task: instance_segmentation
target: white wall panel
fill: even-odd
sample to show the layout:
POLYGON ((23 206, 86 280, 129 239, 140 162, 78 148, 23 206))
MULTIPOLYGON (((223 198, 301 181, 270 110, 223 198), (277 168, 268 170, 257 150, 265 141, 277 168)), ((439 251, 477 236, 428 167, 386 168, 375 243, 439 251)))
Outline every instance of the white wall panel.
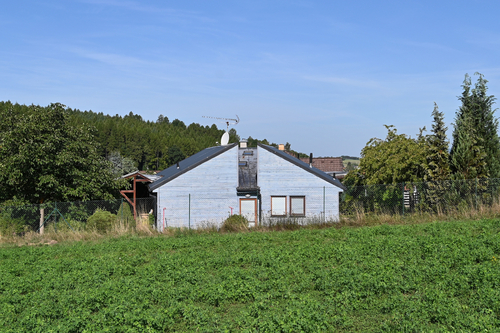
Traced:
POLYGON ((157 221, 158 230, 162 231, 164 226, 171 227, 186 227, 191 226, 191 228, 205 227, 209 225, 220 225, 230 214, 232 206, 237 213, 238 201, 236 190, 238 183, 238 146, 235 147, 213 158, 156 189, 158 206, 157 221))
POLYGON ((258 186, 260 187, 262 202, 262 212, 263 216, 269 218, 271 214, 271 196, 287 196, 288 213, 290 213, 289 196, 306 196, 305 207, 306 219, 311 218, 321 218, 325 216, 327 220, 338 220, 339 214, 339 193, 343 190, 290 162, 270 152, 263 148, 258 147, 258 186))

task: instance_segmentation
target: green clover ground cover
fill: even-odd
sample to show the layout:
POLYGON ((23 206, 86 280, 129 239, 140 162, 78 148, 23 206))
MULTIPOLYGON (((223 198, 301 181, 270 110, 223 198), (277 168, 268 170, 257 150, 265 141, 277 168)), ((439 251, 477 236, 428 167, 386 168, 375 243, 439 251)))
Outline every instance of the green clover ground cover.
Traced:
POLYGON ((46 246, 0 247, 0 332, 79 332, 192 331, 207 332, 230 331, 265 332, 373 331, 500 331, 500 220, 484 220, 472 222, 452 222, 415 225, 311 230, 301 230, 290 232, 256 232, 233 234, 180 235, 176 237, 124 238, 95 242, 78 242, 46 246))

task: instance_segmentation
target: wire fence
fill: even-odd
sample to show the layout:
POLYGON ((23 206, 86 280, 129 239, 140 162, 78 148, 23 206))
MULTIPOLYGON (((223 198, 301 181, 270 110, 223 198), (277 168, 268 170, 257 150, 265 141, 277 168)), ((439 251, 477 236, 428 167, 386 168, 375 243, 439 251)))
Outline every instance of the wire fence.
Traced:
MULTIPOLYGON (((116 219, 117 222, 124 222, 130 224, 135 223, 132 205, 124 199, 116 199, 114 200, 84 201, 78 202, 54 202, 41 204, 18 206, 0 206, 0 235, 10 233, 20 234, 30 231, 37 231, 49 229, 60 230, 83 230, 92 216, 99 212, 108 212, 110 217, 116 219)), ((136 199, 137 220, 149 219, 149 215, 153 213, 155 208, 155 197, 136 199)))
POLYGON ((37 205, 14 206, 8 207, 0 205, 0 234, 21 234, 25 232, 50 229, 59 230, 84 230, 95 214, 106 212, 116 221, 134 224, 138 220, 148 222, 160 231, 169 227, 181 227, 194 228, 215 226, 220 227, 228 217, 234 214, 246 215, 251 225, 271 225, 275 223, 288 223, 292 220, 299 223, 312 223, 338 220, 339 216, 347 216, 363 214, 377 214, 402 215, 426 212, 431 213, 445 213, 453 211, 477 209, 482 206, 490 206, 500 203, 500 179, 474 179, 470 180, 452 180, 437 182, 404 183, 386 185, 372 185, 349 187, 338 196, 334 195, 333 190, 324 188, 290 188, 294 195, 261 196, 253 198, 228 196, 227 198, 203 196, 197 194, 171 195, 157 205, 157 200, 153 197, 136 199, 137 216, 134 220, 133 206, 124 199, 77 202, 56 202, 37 205))
POLYGON ((403 183, 387 185, 371 185, 350 187, 341 194, 340 214, 347 215, 363 213, 404 214, 427 212, 432 213, 446 213, 451 211, 476 209, 485 205, 490 206, 499 202, 500 188, 500 179, 488 179, 460 180, 450 180, 437 182, 403 183))

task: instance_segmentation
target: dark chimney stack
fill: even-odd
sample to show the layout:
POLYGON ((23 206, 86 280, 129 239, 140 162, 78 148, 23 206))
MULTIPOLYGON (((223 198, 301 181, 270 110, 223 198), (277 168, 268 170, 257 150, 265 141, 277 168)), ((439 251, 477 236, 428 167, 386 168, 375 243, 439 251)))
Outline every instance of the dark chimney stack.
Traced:
POLYGON ((179 162, 177 162, 177 169, 179 169, 180 165, 179 167, 179 162))
POLYGON ((313 153, 310 153, 309 161, 310 167, 311 168, 312 168, 313 158, 313 153))

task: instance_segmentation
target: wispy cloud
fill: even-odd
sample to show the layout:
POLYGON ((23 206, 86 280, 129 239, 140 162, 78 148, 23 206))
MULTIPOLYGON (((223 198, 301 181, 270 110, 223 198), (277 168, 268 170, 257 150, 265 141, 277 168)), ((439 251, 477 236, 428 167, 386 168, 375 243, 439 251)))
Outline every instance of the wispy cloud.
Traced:
POLYGON ((116 54, 110 53, 104 53, 88 51, 83 49, 78 48, 72 50, 73 53, 78 55, 84 58, 91 59, 103 63, 120 67, 127 67, 141 65, 146 63, 145 61, 138 58, 116 54))
POLYGON ((150 13, 160 13, 164 15, 166 14, 171 17, 175 17, 179 19, 190 20, 195 20, 205 22, 214 22, 215 20, 206 16, 201 15, 199 12, 182 10, 149 5, 146 5, 140 2, 132 1, 103 0, 102 0, 81 0, 81 2, 93 5, 97 5, 123 8, 132 11, 150 13))
POLYGON ((383 88, 383 85, 379 82, 374 81, 370 80, 356 80, 348 78, 340 77, 335 77, 327 76, 323 77, 319 76, 304 76, 303 79, 312 81, 328 83, 359 87, 370 88, 383 88))
POLYGON ((446 45, 436 43, 424 42, 419 42, 404 40, 402 43, 409 46, 413 46, 415 47, 429 49, 448 52, 456 53, 457 52, 462 52, 458 50, 458 49, 450 47, 446 45))

